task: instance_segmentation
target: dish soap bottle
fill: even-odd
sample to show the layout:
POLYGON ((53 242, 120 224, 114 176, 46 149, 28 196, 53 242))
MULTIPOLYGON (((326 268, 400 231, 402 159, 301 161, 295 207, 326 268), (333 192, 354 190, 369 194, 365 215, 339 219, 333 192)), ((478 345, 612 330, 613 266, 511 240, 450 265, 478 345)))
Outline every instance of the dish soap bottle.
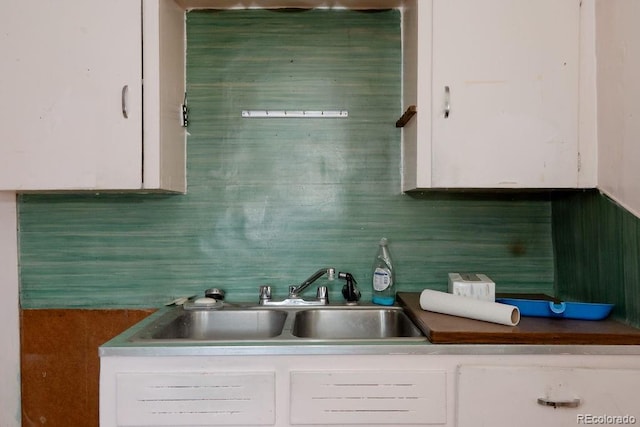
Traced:
POLYGON ((388 241, 387 238, 381 238, 378 249, 373 265, 372 290, 372 303, 387 306, 393 305, 395 301, 395 276, 390 253, 387 245, 388 241))

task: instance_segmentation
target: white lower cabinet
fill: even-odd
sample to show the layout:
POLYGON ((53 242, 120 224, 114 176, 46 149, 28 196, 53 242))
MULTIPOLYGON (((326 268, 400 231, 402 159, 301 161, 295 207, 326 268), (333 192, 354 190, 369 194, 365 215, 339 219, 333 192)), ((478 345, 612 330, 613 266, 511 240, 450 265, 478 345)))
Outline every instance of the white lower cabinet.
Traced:
POLYGON ((603 424, 607 425, 634 424, 640 422, 640 408, 638 394, 640 383, 640 369, 619 369, 525 366, 461 366, 458 372, 458 427, 506 426, 557 427, 585 424, 603 424))
POLYGON ((100 388, 100 426, 105 427, 198 426, 295 426, 302 425, 325 426, 381 425, 392 426, 453 426, 451 401, 453 394, 453 364, 448 368, 435 368, 428 357, 404 355, 281 355, 253 356, 101 357, 100 388))
MULTIPOLYGON (((100 423, 101 427, 202 426, 437 426, 442 427, 563 426, 597 424, 640 424, 640 359, 637 354, 623 355, 601 355, 543 354, 547 346, 541 346, 540 354, 502 354, 509 349, 498 346, 494 354, 344 354, 248 355, 130 356, 102 355, 100 377, 100 423)), ((464 348, 463 353, 475 350, 464 348)))

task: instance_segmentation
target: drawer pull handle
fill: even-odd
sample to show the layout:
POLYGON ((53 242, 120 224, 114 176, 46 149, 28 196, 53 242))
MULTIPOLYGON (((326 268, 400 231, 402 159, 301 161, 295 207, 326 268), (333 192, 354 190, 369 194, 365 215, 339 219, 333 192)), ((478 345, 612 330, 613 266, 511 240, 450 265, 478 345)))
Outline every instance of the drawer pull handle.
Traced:
POLYGON ((128 85, 124 85, 122 88, 121 96, 121 100, 122 114, 125 119, 128 118, 128 85))
POLYGON ((450 103, 450 89, 449 85, 444 87, 445 94, 445 98, 443 115, 445 119, 449 118, 451 108, 450 103))
POLYGON ((537 401, 538 404, 544 406, 550 406, 556 408, 560 407, 567 408, 576 408, 580 406, 581 402, 580 398, 576 398, 571 400, 561 401, 550 400, 546 398, 538 398, 537 401))

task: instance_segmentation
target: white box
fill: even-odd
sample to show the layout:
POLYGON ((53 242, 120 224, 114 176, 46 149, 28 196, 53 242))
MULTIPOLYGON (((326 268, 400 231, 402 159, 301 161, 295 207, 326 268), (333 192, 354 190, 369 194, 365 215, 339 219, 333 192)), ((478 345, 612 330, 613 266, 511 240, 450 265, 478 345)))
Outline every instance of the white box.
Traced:
POLYGON ((479 300, 495 302, 495 284, 490 278, 483 274, 465 273, 449 273, 448 291, 452 294, 473 298, 479 300))

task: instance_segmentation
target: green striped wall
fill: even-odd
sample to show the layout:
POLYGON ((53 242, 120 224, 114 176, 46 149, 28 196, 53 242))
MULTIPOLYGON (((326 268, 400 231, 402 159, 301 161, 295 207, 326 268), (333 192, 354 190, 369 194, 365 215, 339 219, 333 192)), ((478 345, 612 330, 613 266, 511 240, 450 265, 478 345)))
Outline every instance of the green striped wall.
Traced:
POLYGON ((553 201, 552 210, 557 277, 557 288, 559 296, 567 300, 615 304, 613 316, 640 327, 640 219, 636 217, 597 191, 587 191, 565 195, 553 201))
MULTIPOLYGON (((20 195, 20 239, 21 303, 24 308, 55 307, 155 307, 177 296, 199 293, 212 285, 226 289, 229 301, 254 301, 260 284, 272 284, 277 296, 283 296, 290 284, 300 282, 319 268, 330 266, 353 273, 364 293, 363 300, 370 300, 370 270, 379 237, 387 236, 396 262, 399 290, 446 289, 448 271, 485 272, 497 282, 499 291, 553 291, 554 271, 551 225, 551 201, 544 196, 464 193, 404 194, 400 192, 401 132, 393 125, 402 112, 400 14, 396 11, 367 12, 315 10, 311 11, 252 11, 195 11, 187 14, 187 79, 191 118, 188 141, 188 195, 20 195), (348 119, 242 119, 242 109, 347 109, 348 119)), ((340 301, 339 284, 329 284, 332 298, 340 301)))

